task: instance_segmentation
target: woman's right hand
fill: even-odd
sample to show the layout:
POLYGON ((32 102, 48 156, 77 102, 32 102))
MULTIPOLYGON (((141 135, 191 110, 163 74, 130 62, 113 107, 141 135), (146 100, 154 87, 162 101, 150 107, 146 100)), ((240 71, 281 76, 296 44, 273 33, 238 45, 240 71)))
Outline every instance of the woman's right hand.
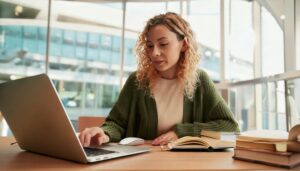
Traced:
POLYGON ((92 128, 87 128, 82 131, 79 135, 79 137, 80 141, 83 146, 83 147, 87 147, 91 146, 100 145, 104 143, 108 143, 109 141, 109 136, 106 135, 103 130, 99 127, 90 127, 92 128))

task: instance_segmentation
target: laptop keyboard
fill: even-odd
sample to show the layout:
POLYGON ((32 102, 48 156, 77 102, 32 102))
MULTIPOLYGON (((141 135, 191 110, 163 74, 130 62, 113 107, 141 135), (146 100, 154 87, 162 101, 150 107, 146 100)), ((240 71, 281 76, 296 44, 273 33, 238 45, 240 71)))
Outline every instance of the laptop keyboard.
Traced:
POLYGON ((91 157, 96 156, 108 154, 112 153, 116 153, 116 151, 107 150, 103 149, 93 148, 84 148, 84 150, 87 156, 91 157))

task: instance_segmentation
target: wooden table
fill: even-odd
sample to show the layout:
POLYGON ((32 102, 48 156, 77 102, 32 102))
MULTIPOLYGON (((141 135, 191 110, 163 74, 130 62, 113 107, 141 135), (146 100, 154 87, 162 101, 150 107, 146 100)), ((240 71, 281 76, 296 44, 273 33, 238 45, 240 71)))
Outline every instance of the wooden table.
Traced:
POLYGON ((232 159, 233 151, 231 150, 224 152, 179 152, 161 151, 159 147, 151 146, 152 150, 151 152, 107 161, 90 164, 81 164, 70 161, 53 158, 24 151, 19 148, 17 144, 13 145, 9 145, 15 140, 11 137, 0 137, 0 170, 34 170, 32 169, 41 170, 57 170, 55 171, 64 170, 103 170, 107 171, 122 170, 165 170, 171 171, 172 170, 247 170, 251 169, 258 170, 283 170, 285 169, 254 163, 241 161, 232 159))

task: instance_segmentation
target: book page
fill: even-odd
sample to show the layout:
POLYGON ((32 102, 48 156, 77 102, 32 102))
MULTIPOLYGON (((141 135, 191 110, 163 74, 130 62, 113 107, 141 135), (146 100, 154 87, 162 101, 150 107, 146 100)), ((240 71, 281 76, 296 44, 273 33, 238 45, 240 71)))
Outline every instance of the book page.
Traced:
POLYGON ((176 141, 171 142, 167 145, 169 149, 206 149, 210 150, 215 149, 221 149, 235 147, 235 142, 229 141, 225 141, 217 140, 212 138, 204 137, 195 137, 187 136, 176 140, 176 141))
POLYGON ((278 142, 284 142, 288 140, 288 132, 284 131, 276 130, 254 130, 252 131, 248 131, 241 133, 242 134, 237 137, 238 140, 247 141, 261 141, 278 142))
POLYGON ((225 141, 213 139, 212 138, 202 137, 203 141, 207 142, 213 149, 218 149, 231 148, 235 147, 235 142, 231 141, 225 141))
POLYGON ((168 144, 170 148, 173 148, 177 146, 193 145, 200 145, 204 147, 209 147, 209 144, 201 139, 200 137, 185 136, 185 137, 180 138, 172 142, 171 142, 168 144))

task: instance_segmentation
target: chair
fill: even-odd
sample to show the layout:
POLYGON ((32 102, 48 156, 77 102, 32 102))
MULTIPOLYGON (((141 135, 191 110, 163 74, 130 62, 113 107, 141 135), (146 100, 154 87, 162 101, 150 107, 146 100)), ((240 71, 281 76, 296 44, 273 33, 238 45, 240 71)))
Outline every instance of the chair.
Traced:
POLYGON ((84 130, 86 128, 91 127, 100 126, 104 123, 106 118, 104 117, 87 116, 80 116, 78 119, 77 127, 77 131, 80 132, 84 130))

